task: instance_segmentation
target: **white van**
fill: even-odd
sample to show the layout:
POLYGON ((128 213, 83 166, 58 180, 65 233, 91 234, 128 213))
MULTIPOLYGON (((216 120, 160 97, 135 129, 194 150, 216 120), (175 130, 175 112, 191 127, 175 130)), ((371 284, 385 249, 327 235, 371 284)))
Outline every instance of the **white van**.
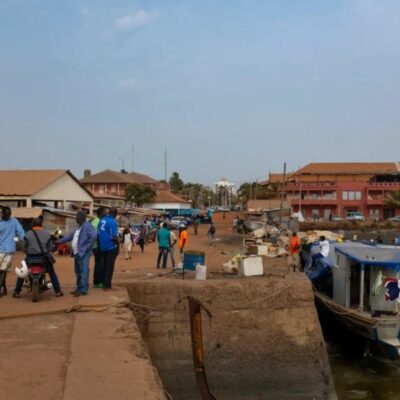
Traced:
POLYGON ((365 217, 363 216, 361 212, 357 211, 348 211, 346 216, 346 220, 351 221, 365 221, 365 217))

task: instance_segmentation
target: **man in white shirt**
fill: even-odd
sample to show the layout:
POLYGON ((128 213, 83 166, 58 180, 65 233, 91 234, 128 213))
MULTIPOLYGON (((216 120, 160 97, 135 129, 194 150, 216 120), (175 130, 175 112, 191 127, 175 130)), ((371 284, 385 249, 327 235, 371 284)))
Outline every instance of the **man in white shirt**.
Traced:
POLYGON ((318 253, 312 255, 312 262, 314 266, 317 262, 318 259, 322 259, 328 257, 330 248, 329 242, 326 240, 325 236, 320 236, 319 240, 320 250, 318 253))
POLYGON ((172 269, 175 269, 175 263, 176 265, 175 258, 175 244, 177 243, 177 239, 175 234, 171 228, 170 227, 168 228, 170 231, 170 247, 169 251, 171 259, 172 265, 172 269))

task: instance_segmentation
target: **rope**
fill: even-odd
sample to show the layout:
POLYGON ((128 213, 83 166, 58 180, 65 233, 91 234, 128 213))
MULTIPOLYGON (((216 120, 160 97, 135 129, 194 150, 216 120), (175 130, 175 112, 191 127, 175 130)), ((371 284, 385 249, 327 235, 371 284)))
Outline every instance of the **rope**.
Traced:
MULTIPOLYGON (((75 312, 103 312, 111 309, 120 308, 128 308, 134 312, 139 312, 148 321, 153 318, 160 317, 174 309, 182 300, 187 298, 189 294, 187 294, 182 296, 167 307, 163 308, 131 302, 127 300, 122 300, 115 303, 88 305, 77 305, 67 308, 55 310, 16 314, 4 314, 0 315, 0 320, 41 316, 63 314, 67 314, 75 312)), ((254 305, 277 297, 283 292, 287 291, 298 282, 295 282, 267 296, 255 300, 243 305, 235 310, 241 310, 246 309, 254 305)), ((204 301, 191 295, 190 296, 202 305, 204 301)), ((223 308, 219 311, 225 311, 233 308, 223 308)), ((204 309, 209 313, 208 309, 203 306, 204 309)))
POLYGON ((314 293, 315 297, 319 299, 323 304, 325 306, 331 310, 333 312, 340 315, 348 315, 353 317, 353 318, 372 326, 376 325, 376 321, 366 317, 364 317, 358 313, 357 314, 357 310, 352 310, 346 311, 348 310, 343 310, 335 303, 329 299, 323 296, 315 291, 315 287, 313 287, 314 289, 314 293))
POLYGON ((91 311, 100 312, 106 311, 111 306, 108 304, 98 304, 94 305, 77 305, 67 308, 52 310, 33 312, 28 313, 10 314, 0 314, 0 320, 31 317, 51 315, 76 312, 87 312, 91 311))

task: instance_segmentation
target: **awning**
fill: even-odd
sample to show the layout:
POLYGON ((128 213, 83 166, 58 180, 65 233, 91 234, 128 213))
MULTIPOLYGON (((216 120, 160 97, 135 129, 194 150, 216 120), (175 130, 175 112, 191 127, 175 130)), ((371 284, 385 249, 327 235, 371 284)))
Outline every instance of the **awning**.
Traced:
POLYGON ((16 208, 12 208, 12 216, 18 219, 30 219, 37 218, 43 214, 43 209, 38 207, 31 208, 25 207, 18 207, 16 208))

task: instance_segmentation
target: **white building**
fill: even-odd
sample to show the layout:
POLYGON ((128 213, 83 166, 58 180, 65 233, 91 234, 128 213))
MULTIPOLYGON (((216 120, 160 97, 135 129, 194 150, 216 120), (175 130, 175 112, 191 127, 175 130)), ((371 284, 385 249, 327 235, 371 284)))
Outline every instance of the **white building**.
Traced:
POLYGON ((76 177, 68 170, 4 170, 0 172, 0 205, 7 205, 11 207, 21 207, 50 206, 57 209, 68 210, 72 210, 76 208, 84 207, 89 209, 91 214, 93 213, 93 198, 89 191, 84 188, 76 177))
POLYGON ((217 196, 217 201, 219 206, 224 207, 230 208, 233 206, 234 198, 237 193, 236 185, 230 182, 225 178, 221 178, 218 182, 214 184, 216 196, 217 196))

